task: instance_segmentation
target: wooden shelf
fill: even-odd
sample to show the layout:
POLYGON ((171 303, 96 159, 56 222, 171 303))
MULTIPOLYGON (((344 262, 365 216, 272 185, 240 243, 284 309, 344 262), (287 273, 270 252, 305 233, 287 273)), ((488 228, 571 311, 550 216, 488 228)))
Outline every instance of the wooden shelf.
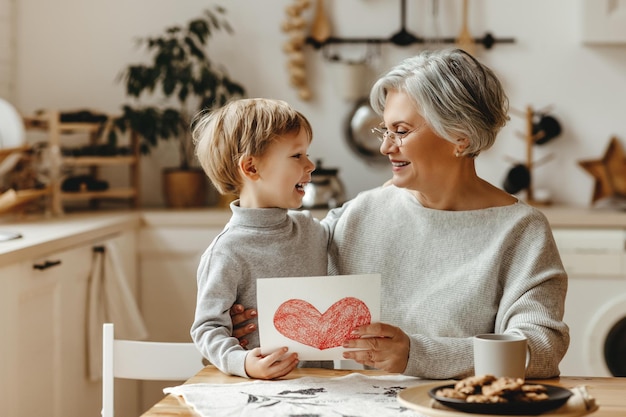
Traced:
MULTIPOLYGON (((109 156, 60 156, 57 161, 57 165, 52 170, 56 172, 52 175, 52 197, 51 202, 53 214, 62 214, 64 201, 90 200, 96 204, 99 199, 128 199, 133 208, 139 207, 139 139, 137 134, 131 131, 130 138, 131 155, 109 156), (90 175, 97 179, 100 167, 124 165, 129 166, 129 187, 112 188, 104 191, 64 192, 61 188, 61 168, 89 168, 90 175)), ((49 136, 49 144, 52 148, 53 153, 60 154, 63 136, 69 134, 85 134, 88 145, 96 145, 102 142, 111 126, 111 118, 104 122, 61 122, 61 112, 54 110, 49 110, 33 116, 24 118, 26 129, 47 131, 49 136)))
POLYGON ((14 211, 20 207, 39 198, 49 195, 52 191, 49 187, 44 189, 29 189, 16 191, 12 189, 0 194, 0 213, 5 213, 14 211))
MULTIPOLYGON (((26 204, 51 194, 52 190, 49 186, 48 188, 34 189, 26 189, 18 190, 10 189, 0 194, 0 214, 6 213, 19 210, 26 204)), ((0 163, 11 154, 20 153, 31 151, 31 147, 27 145, 19 147, 0 149, 0 163)))
POLYGON ((114 199, 129 198, 133 198, 138 194, 134 188, 114 188, 109 190, 101 191, 70 192, 62 192, 60 197, 64 200, 72 201, 91 199, 107 199, 105 198, 114 199))
POLYGON ((64 122, 56 121, 58 122, 51 121, 51 117, 54 117, 54 112, 33 116, 23 117, 26 129, 48 131, 55 126, 59 133, 95 133, 102 129, 102 123, 76 122, 64 122))
POLYGON ((24 152, 30 150, 30 146, 21 146, 23 147, 7 148, 0 149, 0 162, 6 157, 11 154, 17 152, 24 152))
POLYGON ((128 165, 137 163, 137 157, 133 156, 119 156, 107 157, 87 156, 82 157, 63 157, 63 164, 71 166, 89 166, 98 165, 102 166, 107 165, 128 165))

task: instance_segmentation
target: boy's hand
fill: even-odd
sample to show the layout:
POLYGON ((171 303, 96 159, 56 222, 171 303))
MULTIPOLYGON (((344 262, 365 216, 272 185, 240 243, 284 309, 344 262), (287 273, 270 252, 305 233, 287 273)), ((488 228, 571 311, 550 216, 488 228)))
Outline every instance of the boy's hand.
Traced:
POLYGON ((255 348, 248 353, 245 360, 245 370, 249 377, 260 379, 275 379, 286 375, 296 368, 298 361, 297 353, 287 354, 288 350, 285 346, 265 356, 261 356, 261 348, 255 348))

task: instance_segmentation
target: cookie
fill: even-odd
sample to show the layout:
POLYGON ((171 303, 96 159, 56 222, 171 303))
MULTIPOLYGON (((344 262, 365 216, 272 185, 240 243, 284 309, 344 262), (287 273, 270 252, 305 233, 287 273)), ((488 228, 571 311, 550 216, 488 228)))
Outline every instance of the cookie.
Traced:
POLYGON ((495 376, 491 375, 483 375, 477 376, 468 377, 459 381, 455 385, 455 389, 460 392, 468 395, 478 393, 480 393, 481 388, 486 385, 491 383, 496 380, 495 376))
POLYGON ((490 384, 483 387, 482 392, 484 395, 491 396, 502 396, 508 393, 521 390, 521 388, 524 384, 524 380, 520 378, 501 377, 494 381, 490 384))
POLYGON ((460 392, 453 388, 444 388, 436 391, 436 395, 441 397, 457 399, 466 399, 467 395, 461 392, 460 392))
POLYGON ((478 394, 476 395, 471 395, 466 398, 466 402, 471 403, 504 403, 508 402, 508 399, 498 396, 489 396, 482 394, 478 394))
POLYGON ((437 396, 456 399, 463 399, 469 403, 482 403, 531 402, 544 401, 549 399, 545 386, 536 384, 525 384, 523 379, 517 378, 503 377, 497 378, 492 375, 481 375, 468 377, 458 381, 453 388, 445 388, 439 389, 436 393, 437 396))

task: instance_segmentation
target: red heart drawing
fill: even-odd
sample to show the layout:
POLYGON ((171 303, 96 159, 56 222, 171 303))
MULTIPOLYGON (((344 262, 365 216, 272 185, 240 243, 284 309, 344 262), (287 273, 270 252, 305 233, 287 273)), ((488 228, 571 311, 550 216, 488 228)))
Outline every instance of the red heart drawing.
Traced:
POLYGON ((343 345, 343 341, 349 338, 355 338, 349 334, 354 328, 371 322, 371 315, 368 307, 363 301, 352 297, 347 297, 335 302, 323 315, 308 302, 300 299, 290 299, 281 304, 274 314, 274 326, 280 333, 290 339, 322 350, 343 345))

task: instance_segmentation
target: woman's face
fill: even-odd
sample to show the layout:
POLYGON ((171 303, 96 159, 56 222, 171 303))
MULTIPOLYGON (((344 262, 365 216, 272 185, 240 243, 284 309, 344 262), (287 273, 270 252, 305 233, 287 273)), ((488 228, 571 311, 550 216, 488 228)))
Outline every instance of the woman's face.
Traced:
POLYGON ((309 159, 307 153, 310 144, 306 134, 302 128, 297 134, 290 134, 278 139, 269 146, 265 154, 257 160, 256 169, 259 177, 254 186, 254 192, 257 207, 262 208, 278 207, 283 208, 300 208, 304 194, 304 185, 311 181, 311 174, 315 167, 314 163, 309 159))
POLYGON ((455 162, 455 145, 448 141, 436 135, 427 124, 425 119, 421 116, 407 94, 399 91, 392 90, 387 93, 385 107, 383 115, 384 125, 388 130, 396 133, 402 137, 404 133, 412 131, 402 139, 402 146, 397 146, 389 137, 381 144, 380 152, 389 157, 392 167, 393 176, 392 183, 398 187, 423 191, 427 190, 429 186, 438 187, 448 170, 455 162))

